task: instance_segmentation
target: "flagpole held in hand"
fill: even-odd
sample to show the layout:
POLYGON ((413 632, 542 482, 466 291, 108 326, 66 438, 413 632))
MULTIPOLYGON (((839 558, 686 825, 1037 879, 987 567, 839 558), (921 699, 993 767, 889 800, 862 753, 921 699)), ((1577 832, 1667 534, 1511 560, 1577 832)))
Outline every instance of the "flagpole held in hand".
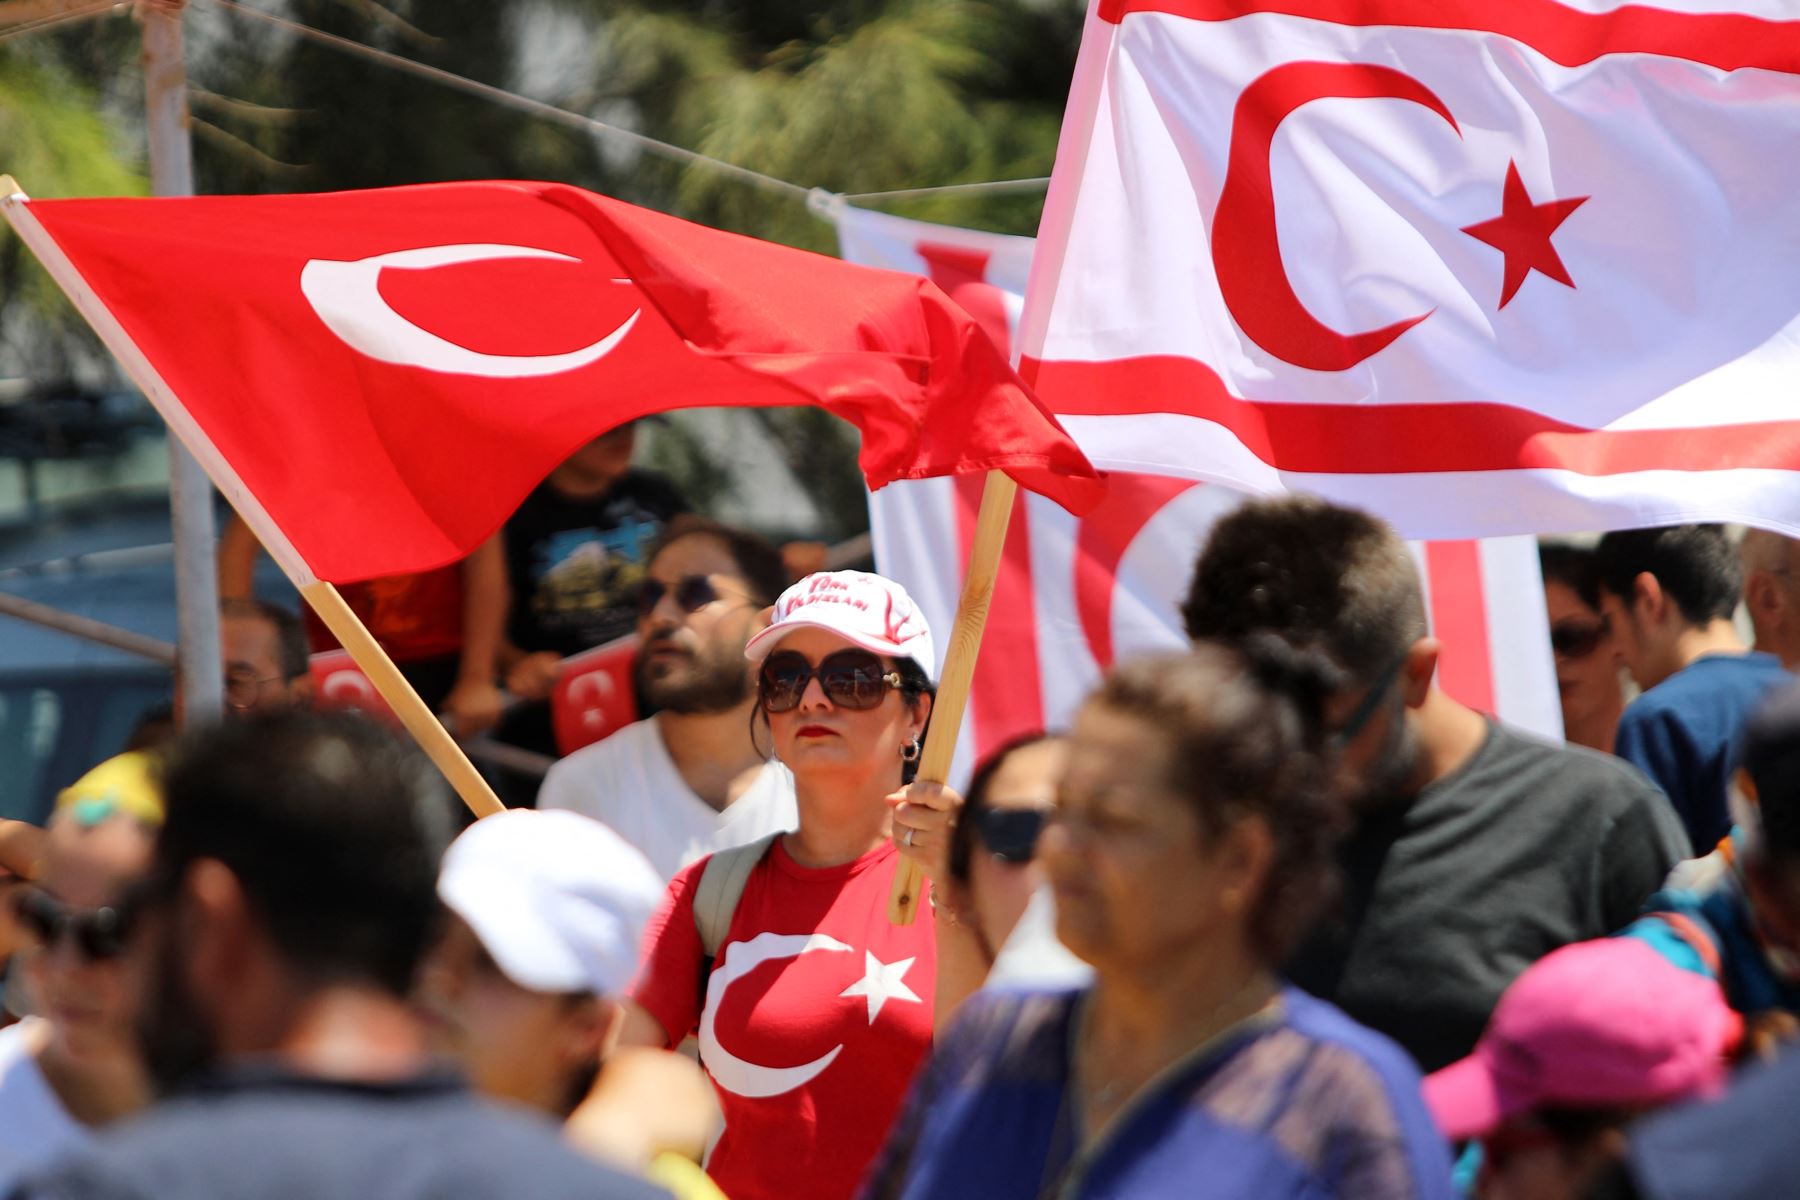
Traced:
POLYGON ((33 215, 26 196, 11 175, 0 175, 0 211, 164 419, 170 431, 190 452, 317 614, 350 654, 406 728, 478 818, 505 810, 503 805, 461 749, 330 583, 319 580, 140 348, 33 215))
MULTIPOLYGON (((974 669, 998 572, 1004 541, 1016 499, 1017 483, 1000 471, 990 471, 986 478, 965 577, 917 774, 919 782, 946 783, 972 684, 974 669)), ((896 925, 910 925, 916 919, 924 876, 910 860, 902 859, 890 897, 888 918, 896 925)))

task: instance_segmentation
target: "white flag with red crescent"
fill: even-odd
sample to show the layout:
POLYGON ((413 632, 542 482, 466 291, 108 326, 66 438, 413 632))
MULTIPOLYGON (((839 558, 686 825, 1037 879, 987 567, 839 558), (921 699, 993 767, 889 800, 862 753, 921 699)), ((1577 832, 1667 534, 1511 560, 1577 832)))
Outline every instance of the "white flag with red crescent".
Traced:
POLYGON ((1026 377, 1099 466, 1228 483, 1251 491, 1306 490, 1376 511, 1412 537, 1463 537, 1722 520, 1800 531, 1800 15, 1791 0, 1665 0, 1654 6, 1583 0, 1095 0, 1084 34, 1018 339, 1026 377))
MULTIPOLYGON (((1170 475, 1114 474, 1107 499, 1082 519, 1025 495, 1009 529, 953 780, 966 780, 968 765, 1019 732, 1063 726, 1109 665, 1132 653, 1181 647, 1184 641, 1177 609, 1199 547, 1212 521, 1242 501, 1243 493, 1170 475)), ((1511 538, 1415 544, 1434 630, 1444 643, 1440 681, 1452 696, 1523 728, 1560 738, 1561 719, 1534 539, 1511 538)), ((1033 240, 940 226, 842 206, 835 210, 842 254, 851 261, 928 275, 1004 348, 1014 337, 1033 251, 1033 240)), ((870 497, 877 569, 906 585, 936 630, 951 627, 979 504, 980 478, 893 483, 870 497)))

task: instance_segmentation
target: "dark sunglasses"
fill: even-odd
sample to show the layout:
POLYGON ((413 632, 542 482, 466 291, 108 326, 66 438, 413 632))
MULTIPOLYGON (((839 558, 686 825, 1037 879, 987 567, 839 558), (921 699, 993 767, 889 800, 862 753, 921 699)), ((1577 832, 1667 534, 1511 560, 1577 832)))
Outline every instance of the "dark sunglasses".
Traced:
POLYGON ((975 832, 982 846, 993 856, 1007 863, 1021 864, 1030 862, 1034 857, 1036 844, 1051 811, 1045 808, 1003 809, 983 808, 974 815, 975 832))
POLYGON ((706 574, 685 575, 673 584, 654 579, 647 579, 640 585, 637 596, 637 613, 640 619, 650 616, 665 596, 672 593, 675 603, 683 612, 691 614, 722 598, 723 594, 706 574))
POLYGON ((1573 660, 1583 658, 1593 653, 1610 631, 1609 623, 1603 619, 1597 623, 1567 622, 1552 626, 1550 633, 1550 641, 1553 651, 1557 656, 1573 660))
POLYGON ((1402 652, 1383 669, 1351 715, 1331 735, 1334 742, 1340 747, 1355 739, 1368 724, 1380 707, 1383 699, 1394 684, 1406 660, 1407 652, 1402 652))
POLYGON ((15 914, 31 939, 48 950, 67 936, 78 951, 88 961, 102 961, 116 958, 124 951, 130 930, 130 921, 124 905, 85 909, 64 905, 40 889, 32 888, 19 893, 14 902, 15 914))
POLYGON ((827 700, 836 707, 851 710, 870 710, 880 705, 889 687, 897 687, 903 682, 899 673, 885 670, 879 658, 865 651, 845 650, 828 655, 816 667, 798 652, 786 651, 771 655, 760 672, 760 693, 765 710, 770 713, 786 713, 798 707, 811 680, 817 677, 827 700))

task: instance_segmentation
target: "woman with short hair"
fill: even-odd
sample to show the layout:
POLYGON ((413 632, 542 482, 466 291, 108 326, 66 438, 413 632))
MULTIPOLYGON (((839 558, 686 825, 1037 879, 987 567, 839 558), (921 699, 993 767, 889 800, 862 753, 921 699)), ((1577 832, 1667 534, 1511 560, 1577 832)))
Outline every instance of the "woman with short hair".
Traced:
POLYGON ((1070 735, 1069 762, 1038 850, 1055 894, 1059 938, 1095 968, 1091 986, 1062 992, 980 994, 966 1006, 922 1075, 864 1196, 916 1200, 1173 1196, 1227 1200, 1448 1198, 1449 1156, 1420 1099, 1418 1072, 1399 1048, 1328 1005, 1283 984, 1277 970, 1332 890, 1331 856, 1344 815, 1333 784, 1324 711, 1336 681, 1328 667, 1271 639, 1242 650, 1201 642, 1192 653, 1143 660, 1114 672, 1080 711, 1070 735))

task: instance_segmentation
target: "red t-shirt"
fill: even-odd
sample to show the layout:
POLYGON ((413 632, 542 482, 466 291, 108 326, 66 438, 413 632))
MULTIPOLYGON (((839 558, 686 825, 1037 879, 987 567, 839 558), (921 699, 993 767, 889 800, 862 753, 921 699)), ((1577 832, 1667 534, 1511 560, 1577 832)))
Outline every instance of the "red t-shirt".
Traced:
MULTIPOLYGON (((458 653, 462 644, 463 592, 460 563, 428 571, 337 586, 346 603, 396 662, 406 663, 458 653)), ((338 643, 308 606, 304 608, 310 644, 315 653, 336 649, 338 643)))
POLYGON ((679 872, 646 933, 644 959, 632 997, 662 1024, 673 1046, 698 1030, 702 1060, 718 1090, 727 1125, 707 1169, 730 1200, 851 1198, 882 1146, 915 1072, 931 1048, 936 938, 930 919, 895 927, 887 918, 888 898, 899 860, 891 843, 839 867, 812 869, 797 865, 778 841, 751 873, 708 983, 704 1010, 698 992, 702 951, 692 901, 705 860, 679 872))

